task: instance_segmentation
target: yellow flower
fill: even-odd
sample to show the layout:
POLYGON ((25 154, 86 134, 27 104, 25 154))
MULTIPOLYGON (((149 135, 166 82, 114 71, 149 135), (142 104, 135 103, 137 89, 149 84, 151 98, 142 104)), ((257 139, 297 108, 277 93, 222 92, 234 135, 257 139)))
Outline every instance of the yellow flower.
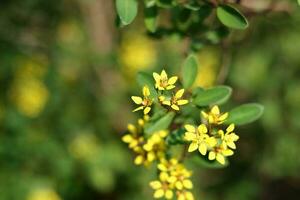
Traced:
POLYGON ((225 113, 220 113, 219 107, 216 105, 214 106, 213 106, 209 113, 207 113, 203 111, 201 113, 204 118, 208 120, 208 123, 212 124, 216 124, 219 125, 223 123, 227 118, 228 117, 228 113, 227 112, 225 113))
POLYGON ((194 200, 194 197, 192 193, 188 191, 184 190, 182 191, 178 191, 177 194, 177 199, 180 200, 194 200))
POLYGON ((207 133, 208 133, 208 129, 207 129, 206 125, 202 124, 196 128, 193 126, 189 124, 185 125, 185 127, 187 131, 185 134, 185 140, 189 141, 192 143, 189 145, 188 152, 192 152, 198 149, 199 151, 202 155, 206 155, 208 149, 209 149, 215 146, 217 143, 216 139, 214 137, 210 137, 207 133))
POLYGON ((225 145, 221 144, 219 147, 215 147, 211 152, 210 150, 208 158, 210 160, 214 160, 216 159, 220 164, 224 165, 225 163, 225 157, 233 155, 235 153, 232 150, 228 149, 227 149, 225 145))
POLYGON ((155 133, 151 135, 151 136, 143 146, 143 148, 147 153, 147 159, 149 162, 153 162, 154 160, 163 158, 165 154, 165 145, 164 138, 167 136, 168 132, 163 130, 161 131, 155 132, 155 133))
POLYGON ((139 107, 132 111, 135 112, 139 110, 144 110, 144 113, 145 115, 149 113, 151 109, 152 101, 150 98, 150 91, 148 87, 146 86, 144 86, 143 89, 143 98, 136 96, 132 96, 131 99, 138 105, 142 105, 139 107))
POLYGON ((160 198, 165 197, 165 199, 172 199, 174 194, 173 193, 172 188, 171 188, 169 183, 165 180, 157 180, 155 181, 151 181, 150 184, 151 188, 155 190, 153 197, 156 198, 160 198))
POLYGON ((218 132, 221 137, 223 144, 224 145, 227 147, 227 146, 233 149, 237 149, 236 148, 235 142, 239 139, 239 136, 234 133, 233 132, 234 128, 234 124, 231 124, 227 127, 225 135, 223 130, 219 130, 218 132))
POLYGON ((134 149, 138 144, 143 142, 143 140, 145 139, 138 134, 142 132, 141 128, 142 129, 144 124, 144 120, 140 119, 138 121, 139 126, 137 127, 132 124, 128 124, 127 129, 129 133, 130 134, 127 134, 122 137, 122 141, 129 144, 129 148, 134 149))
MULTIPOLYGON (((179 163, 177 159, 173 158, 172 158, 168 160, 164 158, 163 158, 157 166, 160 171, 159 178, 159 180, 153 181, 150 184, 152 188, 156 190, 153 197, 157 198, 166 197, 164 198, 168 199, 173 197, 173 192, 175 191, 177 196, 182 195, 181 199, 182 198, 186 196, 184 194, 188 189, 192 189, 193 185, 190 179, 189 179, 192 173, 185 168, 183 164, 179 163), (165 195, 168 193, 168 196, 165 195)), ((186 195, 190 197, 190 193, 186 195)))
POLYGON ((161 102, 165 105, 171 106, 171 108, 178 111, 179 110, 179 106, 184 105, 188 103, 188 100, 184 99, 181 99, 181 97, 182 97, 184 93, 184 89, 181 89, 177 91, 173 97, 169 100, 164 100, 161 102))
POLYGON ((170 174, 171 174, 170 181, 174 183, 176 189, 179 190, 188 189, 192 189, 193 187, 193 185, 190 179, 189 179, 192 173, 185 168, 182 164, 178 164, 175 168, 175 170, 171 171, 170 174))
POLYGON ((153 78, 154 78, 156 83, 155 84, 155 88, 157 88, 159 90, 169 90, 175 88, 175 87, 174 83, 175 84, 178 78, 177 76, 172 76, 172 77, 168 79, 168 76, 166 72, 164 71, 166 70, 162 70, 161 74, 159 75, 158 73, 154 72, 153 74, 153 78))

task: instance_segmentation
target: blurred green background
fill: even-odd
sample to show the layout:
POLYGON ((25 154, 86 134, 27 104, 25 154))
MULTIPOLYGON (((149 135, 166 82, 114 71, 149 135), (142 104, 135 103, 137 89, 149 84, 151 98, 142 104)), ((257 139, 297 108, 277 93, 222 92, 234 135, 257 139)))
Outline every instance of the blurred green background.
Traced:
MULTIPOLYGON (((152 199, 152 192, 148 185, 155 171, 133 165, 133 156, 120 139, 126 128, 126 124, 135 121, 136 115, 132 114, 133 105, 129 96, 139 91, 135 81, 135 75, 139 70, 152 71, 161 71, 162 67, 172 74, 179 73, 182 61, 185 57, 186 44, 175 35, 161 40, 155 40, 147 37, 141 13, 131 26, 119 29, 115 26, 114 1, 102 0, 1 0, 0 18, 0 200, 103 200, 129 200, 152 199)), ((232 33, 228 74, 225 78, 225 83, 233 87, 233 98, 226 108, 246 102, 258 102, 265 105, 265 113, 260 121, 238 128, 237 132, 240 136, 236 155, 230 158, 231 165, 224 169, 209 169, 199 166, 193 167, 194 195, 197 200, 210 200, 297 199, 300 189, 300 15, 296 1, 280 1, 252 0, 247 4, 259 12, 271 2, 281 2, 287 12, 263 12, 250 18, 250 28, 232 33)), ((196 85, 204 87, 215 85, 222 63, 222 52, 220 46, 216 44, 203 47, 198 54, 200 68, 196 85)))

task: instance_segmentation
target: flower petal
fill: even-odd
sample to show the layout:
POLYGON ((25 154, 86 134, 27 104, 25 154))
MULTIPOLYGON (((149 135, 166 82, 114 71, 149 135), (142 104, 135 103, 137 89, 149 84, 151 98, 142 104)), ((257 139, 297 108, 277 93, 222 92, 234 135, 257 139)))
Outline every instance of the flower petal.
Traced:
POLYGON ((209 159, 210 160, 214 160, 216 157, 216 153, 213 151, 209 152, 208 160, 209 159))
POLYGON ((195 133, 195 127, 193 125, 187 124, 183 127, 189 132, 195 133))
POLYGON ((146 98, 147 97, 151 94, 150 93, 148 86, 144 86, 143 89, 143 94, 146 98))
POLYGON ((150 187, 156 190, 160 188, 161 188, 162 185, 160 181, 151 181, 150 183, 150 187))
POLYGON ((202 124, 198 126, 198 132, 201 134, 206 134, 208 132, 207 128, 205 124, 202 124))
POLYGON ((163 101, 162 104, 170 106, 171 105, 171 101, 167 100, 165 101, 163 101))
POLYGON ((165 194, 166 199, 172 199, 173 198, 173 194, 172 189, 171 191, 170 189, 166 191, 165 194))
POLYGON ((175 84, 178 78, 177 76, 175 76, 171 77, 168 81, 168 84, 172 85, 175 84))
POLYGON ((207 147, 205 143, 202 142, 199 146, 198 151, 199 149, 199 151, 202 155, 206 155, 207 151, 207 147))
POLYGON ((147 107, 144 109, 144 113, 145 115, 149 113, 151 109, 151 107, 147 107))
POLYGON ((184 180, 183 181, 183 186, 188 189, 192 189, 193 187, 193 185, 191 181, 192 180, 186 179, 184 180))
POLYGON ((178 105, 184 105, 188 103, 190 101, 183 99, 179 100, 177 102, 178 105))
POLYGON ((216 159, 220 164, 224 165, 225 163, 225 159, 223 155, 219 153, 216 155, 216 159))
POLYGON ((164 196, 164 190, 162 189, 158 189, 160 190, 156 190, 153 196, 155 198, 160 198, 164 196))
POLYGON ((162 69, 161 75, 161 79, 167 79, 167 74, 164 69, 163 71, 162 69))
POLYGON ((223 114, 219 117, 220 122, 221 121, 223 121, 228 118, 228 112, 227 112, 223 114))
POLYGON ((177 91, 175 95, 175 96, 177 99, 182 97, 184 93, 184 89, 181 89, 177 91))
POLYGON ((143 109, 145 107, 141 106, 137 108, 132 111, 135 112, 143 109))
POLYGON ((189 145, 188 152, 192 152, 196 150, 198 148, 198 144, 195 142, 193 142, 189 145))
POLYGON ((196 139, 196 134, 191 132, 186 132, 184 138, 188 141, 192 141, 196 139))
POLYGON ((126 135, 125 135, 122 137, 122 141, 126 143, 130 143, 133 139, 132 135, 128 134, 126 135))
POLYGON ((170 108, 174 108, 173 109, 178 111, 179 109, 180 108, 176 105, 174 104, 170 106, 172 107, 170 108))
POLYGON ((154 78, 156 82, 160 82, 161 78, 159 74, 155 72, 153 74, 153 78, 154 78))
POLYGON ((228 132, 228 133, 233 131, 235 127, 234 124, 231 124, 227 127, 226 132, 228 132))
POLYGON ((219 107, 217 105, 213 106, 213 108, 211 109, 211 113, 215 115, 219 115, 220 113, 219 107))
POLYGON ((136 96, 132 96, 131 99, 135 102, 133 103, 140 104, 144 101, 143 100, 141 97, 136 96))
POLYGON ((171 89, 175 88, 175 85, 170 85, 166 87, 167 90, 171 90, 171 89))

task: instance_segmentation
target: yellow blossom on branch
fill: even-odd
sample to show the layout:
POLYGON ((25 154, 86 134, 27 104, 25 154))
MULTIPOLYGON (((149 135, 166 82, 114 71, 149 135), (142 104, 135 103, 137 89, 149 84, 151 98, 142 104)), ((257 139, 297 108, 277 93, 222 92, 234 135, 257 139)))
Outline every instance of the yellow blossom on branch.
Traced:
POLYGON ((144 113, 145 115, 149 113, 151 109, 152 101, 150 98, 150 91, 148 87, 146 86, 144 86, 143 89, 143 98, 138 96, 132 96, 131 99, 138 105, 142 105, 132 111, 135 112, 139 110, 144 110, 144 113))
POLYGON ((219 107, 216 105, 214 106, 213 106, 211 110, 207 113, 203 111, 201 113, 204 118, 208 120, 208 123, 213 124, 217 124, 217 125, 221 124, 227 119, 228 115, 227 111, 226 113, 220 113, 219 107))
POLYGON ((184 105, 188 103, 188 100, 184 99, 181 99, 184 93, 184 89, 181 89, 177 91, 174 96, 172 96, 170 100, 163 100, 166 98, 162 96, 161 95, 160 99, 162 102, 162 104, 170 106, 171 108, 177 111, 180 110, 179 106, 184 105))
POLYGON ((234 133, 233 132, 234 128, 234 124, 231 124, 227 127, 225 135, 223 130, 219 130, 218 133, 221 137, 223 144, 224 145, 227 147, 227 146, 233 149, 237 149, 236 148, 235 142, 239 139, 239 136, 234 133))
POLYGON ((216 139, 215 138, 208 135, 208 130, 205 124, 202 124, 196 128, 193 126, 189 124, 185 125, 185 127, 187 131, 185 134, 185 140, 189 141, 191 142, 188 149, 188 152, 192 152, 198 149, 198 150, 202 155, 206 155, 208 149, 213 148, 217 143, 216 139))
POLYGON ((223 144, 219 145, 221 146, 216 147, 211 151, 209 153, 208 159, 210 160, 214 160, 216 159, 220 164, 224 165, 225 163, 225 157, 227 157, 233 155, 234 153, 231 149, 225 148, 227 147, 223 144))
POLYGON ((173 76, 170 78, 168 78, 168 76, 164 69, 163 71, 162 69, 161 75, 155 72, 153 73, 153 77, 155 80, 155 88, 157 88, 159 90, 169 90, 175 88, 175 84, 178 78, 177 76, 173 76))

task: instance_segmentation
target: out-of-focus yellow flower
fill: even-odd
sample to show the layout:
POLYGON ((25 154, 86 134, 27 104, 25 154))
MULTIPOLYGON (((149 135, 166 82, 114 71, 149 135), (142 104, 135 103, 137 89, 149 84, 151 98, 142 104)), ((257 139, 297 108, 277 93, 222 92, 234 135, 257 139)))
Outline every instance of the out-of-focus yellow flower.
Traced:
POLYGON ((178 111, 179 110, 180 110, 179 106, 184 105, 188 103, 188 100, 184 99, 181 99, 184 93, 184 89, 182 89, 178 90, 175 94, 175 95, 172 96, 170 100, 163 100, 166 98, 163 96, 161 96, 160 99, 164 105, 172 106, 171 107, 171 108, 178 111))
POLYGON ((151 109, 152 101, 150 98, 150 91, 148 87, 146 86, 144 86, 143 89, 143 98, 141 97, 136 96, 132 96, 131 99, 138 105, 142 105, 132 111, 135 112, 139 110, 144 110, 144 113, 145 115, 149 113, 151 109))
POLYGON ((151 181, 150 184, 151 188, 155 190, 153 197, 158 199, 159 198, 165 197, 165 199, 172 199, 174 195, 174 194, 170 185, 171 184, 166 181, 168 180, 157 180, 155 181, 151 181))
POLYGON ((220 113, 219 107, 216 105, 214 106, 213 106, 211 110, 207 113, 203 111, 201 113, 204 118, 208 120, 208 123, 212 124, 216 124, 219 125, 223 123, 227 118, 228 117, 228 113, 227 112, 225 113, 220 113))
POLYGON ((233 132, 234 128, 234 124, 231 124, 227 127, 225 135, 223 130, 219 130, 218 133, 220 135, 223 142, 223 146, 224 144, 227 148, 227 146, 233 149, 237 149, 236 148, 235 142, 239 139, 239 136, 234 133, 233 132))
POLYGON ((70 152, 75 158, 79 159, 84 160, 92 158, 97 155, 98 152, 99 154, 99 148, 100 148, 97 138, 94 134, 87 132, 83 132, 85 131, 81 132, 71 141, 71 142, 68 147, 68 148, 70 152))
POLYGON ((149 120, 149 116, 145 115, 143 119, 139 119, 138 122, 138 126, 134 126, 133 124, 129 124, 128 127, 128 131, 129 133, 123 136, 122 139, 125 143, 128 143, 130 150, 131 148, 136 155, 134 162, 137 166, 143 164, 146 166, 150 165, 154 160, 158 160, 164 157, 165 155, 165 145, 164 138, 167 136, 168 132, 163 130, 154 133, 147 139, 145 139, 143 135, 142 135, 145 122, 149 120))
POLYGON ((157 88, 159 90, 170 90, 174 88, 175 88, 175 84, 178 78, 177 76, 173 76, 170 78, 168 78, 168 76, 164 69, 161 73, 159 76, 159 74, 155 72, 153 73, 153 77, 155 80, 155 88, 157 88))
POLYGON ((180 200, 194 200, 194 198, 193 194, 189 191, 184 190, 182 191, 177 191, 176 196, 177 194, 177 199, 180 200))
POLYGON ((32 190, 29 194, 26 199, 29 200, 61 200, 60 196, 52 189, 50 188, 37 188, 39 189, 32 190))
POLYGON ((31 79, 27 78, 29 79, 19 79, 15 80, 12 86, 12 88, 10 92, 10 97, 11 95, 12 99, 16 105, 17 109, 23 114, 29 117, 35 117, 39 115, 39 114, 43 109, 48 99, 49 95, 47 88, 42 81, 33 78, 31 79))
POLYGON ((173 159, 168 160, 164 159, 161 159, 159 164, 158 165, 158 169, 160 170, 159 179, 154 181, 150 182, 150 186, 155 190, 154 194, 154 198, 159 198, 163 197, 167 199, 172 199, 174 195, 174 192, 179 198, 179 195, 183 195, 181 198, 185 197, 186 195, 190 198, 191 197, 191 193, 184 195, 188 190, 193 188, 193 185, 190 179, 189 179, 191 175, 191 172, 186 169, 183 164, 179 163, 177 159, 171 158, 173 159))
POLYGON ((220 54, 220 50, 217 48, 213 46, 208 46, 210 47, 206 47, 199 51, 198 56, 197 55, 200 64, 201 62, 201 66, 198 70, 198 72, 194 85, 195 87, 198 86, 205 88, 206 88, 210 87, 214 85, 217 77, 218 70, 221 64, 220 54))
POLYGON ((144 119, 138 119, 138 125, 136 126, 132 124, 128 124, 127 127, 127 129, 129 133, 125 135, 122 137, 122 141, 129 144, 129 148, 134 150, 138 145, 144 142, 144 138, 140 135, 142 133, 145 122, 149 120, 149 116, 145 114, 144 119))
POLYGON ((146 142, 143 146, 143 149, 146 151, 147 159, 149 162, 153 162, 154 160, 158 160, 163 158, 165 155, 165 144, 164 139, 168 134, 168 132, 164 130, 162 130, 152 134, 151 136, 146 142))
POLYGON ((202 155, 206 155, 208 149, 210 149, 214 147, 217 143, 216 139, 215 138, 208 135, 208 130, 205 124, 201 124, 201 125, 197 127, 197 129, 193 126, 189 124, 185 125, 185 127, 187 131, 185 134, 185 140, 189 141, 192 143, 189 145, 188 152, 192 152, 198 149, 199 151, 202 155))
POLYGON ((120 45, 119 57, 122 68, 122 70, 125 74, 126 76, 130 77, 134 77, 138 71, 152 67, 156 62, 157 58, 157 54, 156 50, 155 45, 151 40, 146 37, 142 37, 141 34, 136 34, 131 32, 127 34, 126 34, 120 45))
POLYGON ((220 164, 224 165, 225 163, 225 157, 227 157, 232 155, 235 153, 230 149, 226 148, 226 147, 223 142, 220 146, 214 147, 212 151, 209 152, 208 157, 209 160, 214 160, 216 159, 220 164))

